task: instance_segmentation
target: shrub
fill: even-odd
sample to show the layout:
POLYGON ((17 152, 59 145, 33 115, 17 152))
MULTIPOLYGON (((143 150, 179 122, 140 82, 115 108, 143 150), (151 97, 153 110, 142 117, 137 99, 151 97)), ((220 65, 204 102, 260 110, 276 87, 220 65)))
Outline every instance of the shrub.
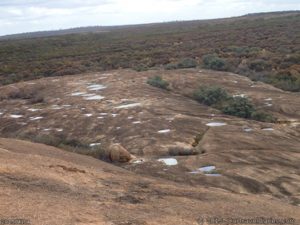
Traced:
MULTIPOLYGON (((207 87, 203 86, 193 93, 194 99, 201 103, 211 106, 220 110, 225 114, 226 114, 243 118, 256 120, 266 122, 276 122, 276 119, 272 115, 265 112, 260 111, 256 111, 255 107, 247 98, 241 97, 233 97, 228 94, 225 90, 219 87, 207 87)), ((193 144, 193 147, 196 147, 204 135, 202 134, 197 135, 193 144)))
POLYGON ((170 63, 164 66, 166 70, 170 70, 186 68, 193 68, 197 67, 198 64, 196 60, 191 58, 185 58, 176 63, 170 63))
POLYGON ((92 148, 87 144, 76 139, 69 139, 64 135, 50 135, 52 134, 44 135, 40 134, 35 136, 32 134, 33 135, 27 134, 23 134, 25 135, 19 136, 19 138, 28 139, 35 142, 44 144, 60 148, 70 152, 74 152, 79 154, 91 156, 95 158, 100 159, 105 161, 109 161, 109 151, 101 146, 96 146, 92 148))
POLYGON ((139 64, 135 66, 134 65, 133 69, 138 72, 145 71, 149 70, 148 69, 148 66, 144 64, 139 64))
POLYGON ((178 65, 173 63, 170 63, 168 64, 163 67, 167 70, 171 70, 178 69, 178 65))
POLYGON ((29 100, 30 105, 31 104, 34 104, 43 103, 45 100, 43 96, 38 96, 40 95, 36 96, 35 96, 29 100))
POLYGON ((247 98, 239 97, 236 97, 232 98, 222 110, 222 112, 226 114, 240 117, 245 118, 251 118, 252 113, 255 111, 255 107, 252 104, 247 98))
POLYGON ((51 135, 46 135, 40 134, 36 136, 32 135, 26 135, 23 137, 30 139, 30 140, 35 142, 40 143, 51 146, 57 147, 61 144, 62 140, 62 138, 57 136, 51 135))
POLYGON ((41 94, 42 91, 45 87, 45 85, 37 85, 33 86, 23 86, 19 88, 14 88, 8 91, 7 96, 7 98, 14 99, 20 99, 27 100, 32 104, 40 103, 44 101, 44 97, 41 94))
POLYGON ((197 67, 197 63, 198 65, 197 61, 191 58, 186 58, 182 60, 178 63, 177 67, 180 68, 193 68, 197 67))
POLYGON ((156 76, 149 78, 147 81, 148 84, 153 86, 156 87, 164 89, 168 89, 169 83, 161 78, 160 76, 156 76))
POLYGON ((276 122, 276 120, 271 114, 264 112, 260 111, 256 111, 251 114, 251 118, 254 120, 265 122, 269 122, 271 123, 276 122))
POLYGON ((195 91, 193 95, 195 100, 196 100, 199 102, 209 106, 219 103, 228 99, 229 97, 229 96, 225 90, 221 88, 216 86, 208 87, 202 86, 196 91, 195 91))
POLYGON ((272 69, 272 65, 268 62, 262 59, 255 59, 254 61, 250 62, 249 68, 252 70, 254 70, 256 72, 260 72, 265 70, 269 70, 272 69))
POLYGON ((299 79, 294 82, 290 80, 281 80, 273 81, 272 84, 276 87, 286 91, 297 92, 299 92, 300 90, 300 79, 299 79))
POLYGON ((211 54, 203 56, 203 59, 204 67, 208 69, 223 71, 227 70, 227 68, 226 61, 223 59, 218 57, 218 56, 214 54, 211 54))
POLYGON ((0 84, 5 85, 6 85, 10 84, 15 83, 21 80, 23 78, 19 78, 21 77, 16 75, 16 74, 9 74, 9 75, 2 77, 0 77, 0 84))
POLYGON ((234 54, 238 57, 243 57, 257 54, 261 49, 258 47, 239 46, 228 46, 230 47, 226 47, 222 50, 224 50, 224 52, 229 52, 234 54))
POLYGON ((300 91, 300 77, 298 78, 295 76, 294 76, 288 72, 281 72, 277 74, 274 77, 269 79, 268 82, 269 83, 280 89, 288 91, 296 92, 300 91))

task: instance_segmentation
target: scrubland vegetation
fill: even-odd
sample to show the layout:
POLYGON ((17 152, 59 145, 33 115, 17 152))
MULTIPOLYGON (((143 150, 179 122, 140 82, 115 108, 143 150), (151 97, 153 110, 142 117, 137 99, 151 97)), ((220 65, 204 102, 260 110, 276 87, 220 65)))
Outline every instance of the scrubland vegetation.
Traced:
POLYGON ((206 105, 211 106, 220 110, 225 114, 231 115, 243 118, 250 119, 267 122, 275 122, 276 120, 271 114, 261 111, 257 110, 255 106, 248 98, 244 97, 236 96, 232 96, 226 92, 227 91, 219 87, 210 87, 202 86, 197 90, 193 94, 195 100, 201 103, 206 105))
POLYGON ((39 38, 0 41, 0 84, 6 84, 43 77, 68 75, 91 71, 96 71, 123 68, 130 68, 141 71, 157 67, 163 67, 167 69, 188 68, 199 66, 215 70, 229 71, 247 76, 252 79, 269 83, 284 90, 293 91, 300 91, 300 64, 299 43, 300 13, 288 13, 278 16, 271 14, 256 16, 248 16, 239 18, 223 20, 180 22, 134 26, 116 27, 104 33, 87 33, 39 38))
POLYGON ((158 76, 150 77, 147 82, 149 85, 163 89, 168 89, 169 83, 166 81, 161 78, 163 77, 161 77, 157 75, 158 76))

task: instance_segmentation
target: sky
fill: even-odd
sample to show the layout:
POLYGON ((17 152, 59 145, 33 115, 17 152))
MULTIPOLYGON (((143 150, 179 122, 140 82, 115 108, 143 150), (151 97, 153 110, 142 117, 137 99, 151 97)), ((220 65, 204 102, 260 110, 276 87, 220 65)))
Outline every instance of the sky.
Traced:
POLYGON ((53 30, 86 26, 91 26, 98 25, 103 26, 116 25, 135 24, 184 20, 206 19, 219 18, 244 15, 248 13, 278 11, 293 10, 300 10, 300 0, 256 0, 252 1, 240 0, 0 0, 0 35, 28 32, 49 30, 53 30))

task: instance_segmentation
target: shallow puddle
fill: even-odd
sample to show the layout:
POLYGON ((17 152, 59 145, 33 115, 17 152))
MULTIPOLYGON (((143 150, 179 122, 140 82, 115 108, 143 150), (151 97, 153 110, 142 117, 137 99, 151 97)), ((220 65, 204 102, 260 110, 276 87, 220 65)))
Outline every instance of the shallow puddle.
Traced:
POLYGON ((161 134, 168 133, 172 130, 168 129, 164 129, 166 130, 160 130, 157 132, 161 134))
POLYGON ((218 177, 223 175, 220 174, 204 174, 207 176, 214 177, 218 177))
POLYGON ((177 160, 174 158, 162 158, 157 160, 160 162, 163 162, 164 164, 169 166, 173 166, 178 164, 177 160))
POLYGON ((89 146, 91 147, 100 146, 102 144, 100 143, 91 143, 89 146))
POLYGON ((42 109, 35 109, 31 108, 26 110, 33 112, 40 111, 42 109))
POLYGON ((261 130, 266 131, 274 131, 274 129, 272 128, 264 128, 261 130))
POLYGON ((70 95, 72 96, 78 96, 85 95, 87 93, 85 92, 75 92, 70 95))
POLYGON ((14 119, 22 118, 24 116, 22 115, 17 115, 13 114, 9 116, 12 118, 16 118, 14 119))
POLYGON ((141 124, 141 121, 134 121, 133 124, 141 124))
POLYGON ((114 108, 118 109, 122 109, 125 108, 123 109, 129 108, 136 107, 141 105, 141 103, 131 103, 133 104, 129 104, 121 105, 114 108))
POLYGON ((236 94, 238 95, 233 95, 234 98, 239 97, 243 98, 248 97, 244 94, 236 94))
POLYGON ((131 162, 134 164, 140 164, 145 162, 145 160, 143 159, 137 159, 131 162))
POLYGON ((30 120, 33 121, 43 119, 43 117, 30 117, 30 120))
POLYGON ((94 85, 89 85, 87 88, 91 91, 95 91, 102 90, 106 88, 106 86, 99 84, 92 84, 94 85))
POLYGON ((104 99, 104 97, 99 95, 96 95, 92 96, 84 98, 86 100, 100 100, 104 99))
POLYGON ((202 167, 198 169, 199 171, 204 172, 211 172, 217 168, 214 166, 204 166, 206 167, 202 167))
POLYGON ((246 132, 250 132, 254 130, 251 128, 244 128, 243 130, 246 132))
POLYGON ((222 176, 221 174, 215 173, 214 173, 216 169, 216 167, 214 166, 204 166, 206 167, 202 167, 194 171, 188 172, 191 174, 203 174, 207 176, 212 176, 216 177, 218 176, 222 176))
POLYGON ((212 122, 205 125, 208 125, 206 126, 215 127, 224 126, 228 124, 221 122, 212 122))

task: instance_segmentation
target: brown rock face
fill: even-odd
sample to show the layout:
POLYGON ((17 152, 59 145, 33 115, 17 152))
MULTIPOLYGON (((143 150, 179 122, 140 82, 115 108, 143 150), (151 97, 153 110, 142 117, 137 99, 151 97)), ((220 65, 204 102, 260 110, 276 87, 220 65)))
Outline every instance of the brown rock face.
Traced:
POLYGON ((109 148, 110 152, 109 153, 110 160, 113 162, 119 162, 124 163, 130 161, 132 158, 131 154, 123 147, 119 144, 111 144, 109 148))
POLYGON ((170 146, 168 149, 169 154, 173 156, 181 156, 196 155, 200 153, 192 146, 184 143, 178 143, 177 141, 176 145, 170 146))

